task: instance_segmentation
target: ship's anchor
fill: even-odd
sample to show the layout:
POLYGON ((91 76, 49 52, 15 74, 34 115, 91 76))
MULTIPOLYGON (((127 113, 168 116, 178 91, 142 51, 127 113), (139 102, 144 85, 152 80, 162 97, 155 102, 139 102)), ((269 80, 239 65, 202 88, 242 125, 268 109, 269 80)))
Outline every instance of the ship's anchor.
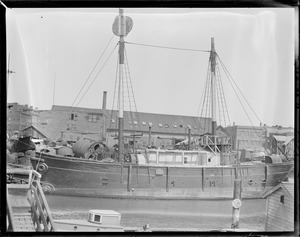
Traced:
POLYGON ((45 182, 41 182, 41 184, 42 190, 43 190, 45 194, 53 194, 51 193, 55 192, 55 188, 54 185, 50 184, 52 183, 45 182))

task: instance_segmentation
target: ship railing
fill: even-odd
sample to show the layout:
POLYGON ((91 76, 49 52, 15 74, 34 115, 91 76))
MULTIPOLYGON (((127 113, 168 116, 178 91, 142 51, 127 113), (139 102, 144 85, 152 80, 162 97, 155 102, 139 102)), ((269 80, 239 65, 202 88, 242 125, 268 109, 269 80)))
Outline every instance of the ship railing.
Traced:
POLYGON ((7 231, 15 231, 15 226, 13 218, 13 212, 12 207, 10 203, 9 192, 8 193, 8 188, 6 185, 6 198, 7 208, 7 212, 8 222, 7 231))
POLYGON ((223 136, 208 135, 204 135, 200 137, 198 141, 200 146, 203 147, 207 147, 214 153, 220 153, 222 152, 219 147, 225 147, 225 150, 228 150, 228 147, 231 147, 231 142, 229 137, 223 136))
MULTIPOLYGON (((8 224, 7 231, 15 231, 14 220, 14 215, 12 206, 10 202, 9 189, 23 190, 25 191, 24 196, 28 201, 30 205, 31 220, 32 220, 34 228, 37 231, 48 232, 55 231, 53 218, 42 188, 40 183, 41 175, 37 171, 20 167, 14 168, 7 168, 7 174, 13 176, 17 175, 25 176, 25 179, 19 179, 20 183, 7 183, 7 206, 8 224)), ((23 191, 20 192, 23 193, 23 191)))
POLYGON ((217 141, 216 136, 206 135, 202 136, 199 140, 199 142, 200 146, 204 147, 208 147, 214 154, 219 153, 220 153, 220 151, 218 147, 217 148, 216 139, 217 141))
POLYGON ((34 170, 32 170, 33 174, 33 176, 32 180, 30 184, 30 189, 27 195, 31 205, 31 208, 32 218, 36 231, 46 232, 50 232, 55 231, 54 222, 53 218, 42 188, 40 183, 41 175, 42 174, 40 174, 34 170))

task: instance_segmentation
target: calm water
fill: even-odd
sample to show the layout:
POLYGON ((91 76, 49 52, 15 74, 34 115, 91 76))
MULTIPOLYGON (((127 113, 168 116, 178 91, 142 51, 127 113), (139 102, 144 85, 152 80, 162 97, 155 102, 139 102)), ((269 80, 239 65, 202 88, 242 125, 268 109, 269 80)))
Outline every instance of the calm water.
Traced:
MULTIPOLYGON (((199 228, 205 230, 217 230, 231 227, 231 221, 232 209, 231 200, 214 201, 200 200, 134 200, 99 198, 90 198, 47 195, 46 197, 54 218, 55 219, 87 219, 87 214, 90 209, 104 209, 113 210, 121 213, 121 225, 124 227, 141 227, 146 224, 150 224, 150 228, 199 228)), ((240 228, 264 231, 266 216, 265 218, 266 199, 258 199, 250 200, 242 200, 242 206, 240 210, 240 228)))

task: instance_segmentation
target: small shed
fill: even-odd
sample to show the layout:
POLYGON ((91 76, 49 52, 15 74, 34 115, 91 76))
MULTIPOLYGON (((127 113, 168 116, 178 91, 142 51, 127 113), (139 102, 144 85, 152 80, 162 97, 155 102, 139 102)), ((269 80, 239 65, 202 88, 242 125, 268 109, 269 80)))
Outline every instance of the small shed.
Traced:
POLYGON ((263 194, 263 198, 267 198, 266 212, 267 218, 265 231, 294 231, 294 207, 295 209, 294 202, 294 183, 288 182, 281 182, 276 186, 263 194))
POLYGON ((32 125, 29 126, 24 129, 23 128, 23 132, 28 132, 31 136, 32 137, 37 139, 48 138, 49 138, 49 137, 43 129, 39 127, 32 125))

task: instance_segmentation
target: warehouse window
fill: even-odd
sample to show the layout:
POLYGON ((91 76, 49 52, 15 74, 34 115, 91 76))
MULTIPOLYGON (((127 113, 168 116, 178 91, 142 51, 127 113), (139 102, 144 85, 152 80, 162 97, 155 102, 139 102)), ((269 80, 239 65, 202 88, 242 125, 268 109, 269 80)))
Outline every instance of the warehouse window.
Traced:
POLYGON ((77 120, 77 113, 71 113, 70 116, 70 120, 77 120))
POLYGON ((280 198, 280 202, 284 204, 284 195, 281 195, 280 198))

